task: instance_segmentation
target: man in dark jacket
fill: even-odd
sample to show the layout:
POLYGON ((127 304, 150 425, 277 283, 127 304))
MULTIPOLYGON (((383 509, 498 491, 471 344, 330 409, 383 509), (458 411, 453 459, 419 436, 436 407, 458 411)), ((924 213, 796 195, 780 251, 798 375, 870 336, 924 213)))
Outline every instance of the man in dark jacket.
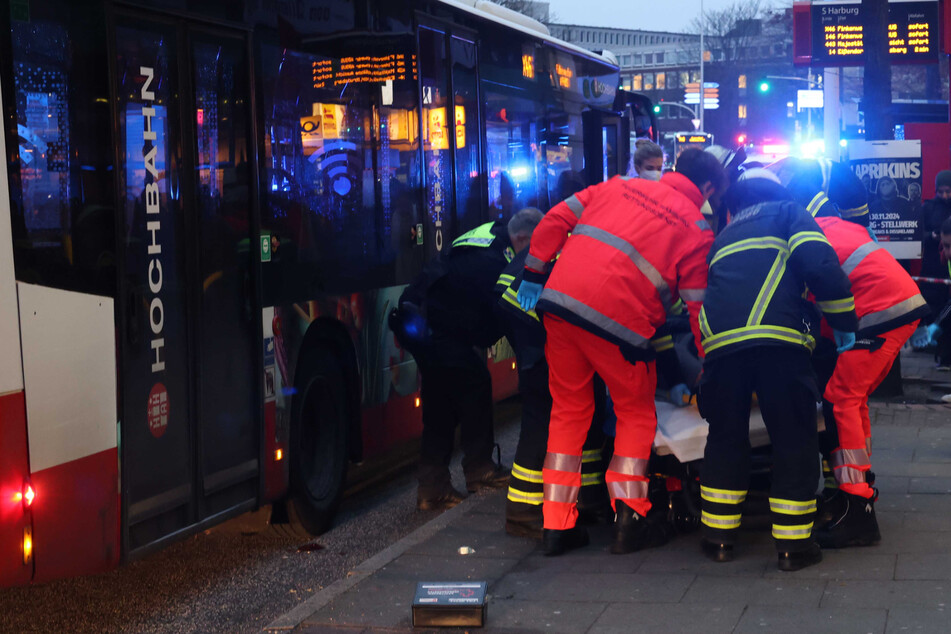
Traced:
POLYGON ((509 221, 484 224, 456 239, 447 258, 431 263, 420 277, 401 295, 399 315, 392 325, 402 345, 413 354, 420 371, 423 415, 417 508, 424 510, 452 508, 465 497, 451 485, 449 466, 456 425, 460 425, 466 487, 471 492, 484 488, 501 488, 508 483, 509 471, 492 462, 492 450, 494 446, 491 379, 482 348, 490 346, 502 336, 494 311, 498 299, 494 289, 499 276, 516 251, 528 246, 535 227, 544 215, 536 209, 528 208, 517 213, 509 221))
POLYGON ((857 322, 848 278, 840 267, 835 253, 809 213, 792 199, 773 174, 765 170, 749 171, 727 194, 727 205, 732 215, 726 228, 718 235, 708 257, 709 271, 707 291, 699 318, 706 358, 699 390, 699 411, 710 424, 701 479, 703 552, 714 561, 730 561, 748 488, 750 463, 749 422, 752 396, 755 391, 772 444, 773 474, 770 502, 780 570, 795 570, 821 561, 821 552, 812 535, 818 468, 816 407, 819 396, 810 360, 819 318, 803 296, 807 285, 832 328, 841 352, 853 345, 857 322))
MULTIPOLYGON (((937 174, 935 183, 936 193, 934 198, 925 202, 922 207, 920 224, 922 256, 921 276, 934 278, 945 279, 951 276, 947 263, 941 256, 941 227, 943 222, 951 216, 951 170, 943 170, 937 174)), ((932 311, 933 316, 938 316, 949 299, 948 286, 941 284, 920 282, 921 292, 932 311)), ((935 339, 937 346, 936 355, 939 368, 951 365, 951 335, 945 334, 935 339)))

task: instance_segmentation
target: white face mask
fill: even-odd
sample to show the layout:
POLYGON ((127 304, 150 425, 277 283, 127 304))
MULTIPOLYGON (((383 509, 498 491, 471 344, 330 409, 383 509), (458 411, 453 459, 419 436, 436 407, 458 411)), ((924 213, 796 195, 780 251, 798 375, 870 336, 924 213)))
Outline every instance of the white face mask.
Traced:
POLYGON ((662 176, 662 172, 657 170, 644 170, 640 172, 639 171, 638 176, 643 179, 655 181, 659 181, 662 176))

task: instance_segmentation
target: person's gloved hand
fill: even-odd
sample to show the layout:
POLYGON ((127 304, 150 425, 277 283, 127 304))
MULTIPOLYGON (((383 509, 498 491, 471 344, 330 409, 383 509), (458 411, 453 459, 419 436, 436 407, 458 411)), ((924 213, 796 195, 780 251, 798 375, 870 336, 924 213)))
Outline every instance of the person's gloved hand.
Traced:
POLYGON ((855 333, 849 332, 842 332, 837 330, 833 330, 834 337, 836 345, 836 349, 838 353, 842 353, 851 349, 855 344, 856 340, 855 333))
POLYGON ((670 390, 669 394, 671 402, 678 407, 686 407, 690 402, 691 394, 687 384, 681 383, 673 386, 670 390))
POLYGON ((937 338, 941 335, 943 331, 937 323, 932 323, 927 326, 926 330, 928 338, 926 345, 933 345, 937 343, 937 338))
POLYGON ((866 227, 868 233, 870 238, 876 243, 878 243, 878 239, 873 231, 870 227, 866 227))
POLYGON ((538 301, 544 285, 537 283, 528 281, 523 279, 519 287, 517 298, 522 309, 526 311, 533 310, 538 301))
POLYGON ((916 349, 921 349, 928 346, 930 339, 930 334, 926 326, 923 326, 916 329, 910 339, 911 346, 916 349))

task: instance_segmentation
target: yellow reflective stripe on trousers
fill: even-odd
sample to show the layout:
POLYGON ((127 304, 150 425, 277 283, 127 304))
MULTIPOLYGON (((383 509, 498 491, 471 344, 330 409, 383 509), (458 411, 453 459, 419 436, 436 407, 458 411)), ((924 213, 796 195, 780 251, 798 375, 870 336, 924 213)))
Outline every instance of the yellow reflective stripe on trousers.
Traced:
POLYGON ((585 464, 589 463, 596 462, 602 459, 602 449, 591 449, 589 450, 583 450, 582 457, 582 463, 585 464))
POLYGON ((777 255, 772 266, 769 271, 757 297, 754 303, 747 322, 746 326, 757 326, 761 324, 766 311, 771 300, 785 272, 785 268, 787 256, 787 252, 781 250, 777 255))
POLYGON ((590 474, 582 474, 582 486, 587 486, 598 485, 604 483, 604 473, 592 473, 590 474))
POLYGON ((746 500, 747 491, 718 489, 701 485, 701 498, 711 502, 727 504, 739 504, 746 500))
POLYGON ((854 296, 841 299, 817 301, 816 303, 821 312, 833 314, 844 313, 855 310, 854 296))
POLYGON ((544 500, 543 493, 541 492, 529 492, 521 491, 510 486, 508 490, 507 497, 510 501, 534 505, 542 505, 544 500))
POLYGON ((779 326, 760 325, 733 329, 708 337, 702 341, 703 350, 708 353, 725 346, 755 339, 768 339, 802 345, 810 350, 814 349, 815 341, 812 336, 793 329, 779 326))
POLYGON ((512 467, 512 476, 517 479, 520 480, 533 483, 543 483, 543 472, 540 470, 529 470, 515 463, 512 467))
POLYGON ((776 539, 783 539, 796 540, 809 538, 812 532, 813 524, 811 522, 807 524, 797 525, 778 525, 774 524, 772 528, 772 536, 776 539))
POLYGON ((740 527, 741 521, 741 514, 729 515, 718 515, 710 513, 706 511, 702 511, 701 520, 703 524, 712 528, 725 530, 736 529, 740 527))
POLYGON ((830 245, 824 234, 818 231, 803 231, 792 235, 789 240, 789 250, 791 254, 797 247, 807 242, 814 241, 830 245))
POLYGON ((802 515, 812 513, 816 511, 816 501, 814 498, 806 501, 801 501, 773 498, 769 498, 770 511, 777 513, 788 515, 802 515))
POLYGON ((788 251, 788 245, 786 241, 780 238, 772 237, 761 237, 745 239, 729 245, 719 250, 711 261, 709 266, 711 267, 719 260, 729 255, 739 252, 755 249, 778 249, 782 251, 788 251))

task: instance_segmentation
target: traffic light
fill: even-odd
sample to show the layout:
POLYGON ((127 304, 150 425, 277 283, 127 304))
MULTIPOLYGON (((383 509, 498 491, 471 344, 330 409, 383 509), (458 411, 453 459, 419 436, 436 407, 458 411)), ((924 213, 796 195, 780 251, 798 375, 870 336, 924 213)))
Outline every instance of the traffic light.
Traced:
POLYGON ((762 93, 767 93, 769 92, 771 87, 769 82, 767 81, 762 81, 759 85, 759 91, 762 93))
POLYGON ((657 104, 653 106, 653 111, 655 114, 659 114, 661 111, 661 105, 657 104))
POLYGON ((738 134, 736 138, 736 142, 737 146, 745 146, 747 142, 747 136, 748 135, 740 133, 742 134, 738 134))

